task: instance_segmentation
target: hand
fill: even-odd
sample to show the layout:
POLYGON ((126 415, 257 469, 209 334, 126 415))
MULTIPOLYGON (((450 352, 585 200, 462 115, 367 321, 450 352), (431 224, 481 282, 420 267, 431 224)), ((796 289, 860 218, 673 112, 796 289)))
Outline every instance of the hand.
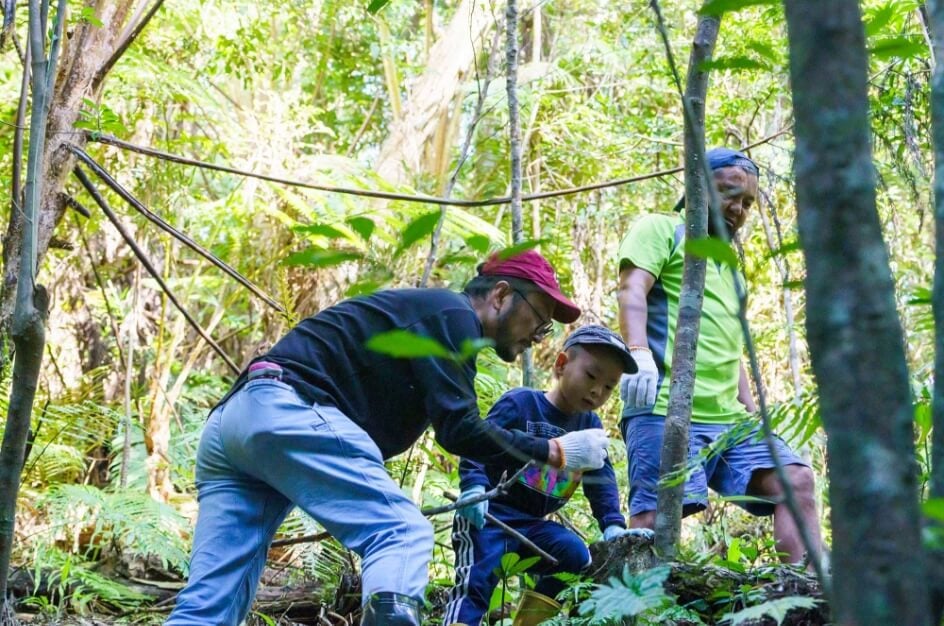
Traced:
POLYGON ((608 541, 623 536, 643 537, 646 540, 652 540, 654 537, 654 531, 647 528, 632 528, 628 529, 617 525, 610 525, 604 529, 603 535, 604 540, 608 541))
POLYGON ((642 348, 630 349, 631 354, 637 365, 638 370, 636 374, 624 374, 621 379, 620 386, 621 398, 626 408, 639 408, 650 407, 655 404, 659 373, 651 353, 648 349, 642 348))
MULTIPOLYGON (((478 529, 482 529, 485 524, 485 518, 488 508, 488 499, 456 510, 456 515, 469 521, 471 525, 478 529)), ((485 487, 481 485, 475 485, 462 491, 457 502, 461 504, 464 501, 485 493, 485 487)))
POLYGON ((570 432, 558 438, 552 439, 559 447, 562 459, 561 469, 576 470, 594 470, 602 468, 607 457, 608 437, 603 429, 595 428, 570 432))

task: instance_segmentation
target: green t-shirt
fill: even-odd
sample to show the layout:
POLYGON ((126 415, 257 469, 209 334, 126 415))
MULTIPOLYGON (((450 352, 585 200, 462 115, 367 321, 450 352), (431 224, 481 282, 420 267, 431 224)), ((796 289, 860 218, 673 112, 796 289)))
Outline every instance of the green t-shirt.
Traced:
MULTIPOLYGON (((684 221, 677 215, 650 214, 636 222, 620 246, 618 254, 619 268, 631 264, 647 271, 657 278, 647 297, 647 339, 659 372, 658 394, 654 408, 642 408, 628 411, 623 415, 648 414, 665 415, 667 411, 672 359, 684 260, 684 221)), ((707 264, 703 307, 697 346, 692 421, 704 423, 734 423, 747 414, 747 410, 738 399, 738 388, 743 341, 738 315, 738 302, 733 275, 729 268, 709 259, 707 264)))

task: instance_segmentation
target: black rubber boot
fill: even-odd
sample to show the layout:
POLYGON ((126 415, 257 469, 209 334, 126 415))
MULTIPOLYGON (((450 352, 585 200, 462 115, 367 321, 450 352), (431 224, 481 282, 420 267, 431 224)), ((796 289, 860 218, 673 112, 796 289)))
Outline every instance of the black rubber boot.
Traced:
POLYGON ((406 595, 392 592, 377 592, 372 594, 363 608, 361 626, 421 626, 421 603, 417 600, 406 595))

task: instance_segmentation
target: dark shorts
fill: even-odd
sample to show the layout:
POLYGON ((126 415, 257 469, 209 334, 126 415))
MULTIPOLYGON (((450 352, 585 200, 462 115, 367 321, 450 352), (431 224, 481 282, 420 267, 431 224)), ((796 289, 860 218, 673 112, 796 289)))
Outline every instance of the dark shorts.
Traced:
MULTIPOLYGON (((683 509, 685 516, 707 508, 709 487, 720 495, 729 497, 747 496, 747 488, 753 474, 757 470, 772 469, 776 466, 757 423, 743 425, 691 423, 689 462, 683 509)), ((664 427, 664 417, 656 415, 641 415, 623 419, 621 429, 627 448, 629 463, 630 515, 656 510, 657 492, 664 427)), ((780 462, 784 465, 794 464, 808 466, 781 438, 774 437, 780 462)), ((774 507, 772 502, 734 501, 753 515, 772 515, 774 507)))

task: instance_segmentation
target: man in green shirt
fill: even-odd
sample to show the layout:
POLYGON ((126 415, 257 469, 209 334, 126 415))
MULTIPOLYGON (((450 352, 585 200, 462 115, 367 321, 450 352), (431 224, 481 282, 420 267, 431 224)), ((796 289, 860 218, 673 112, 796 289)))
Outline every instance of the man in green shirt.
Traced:
MULTIPOLYGON (((706 508, 708 487, 725 496, 755 496, 768 502, 746 501, 742 506, 755 515, 773 515, 776 546, 786 562, 802 562, 805 550, 796 523, 783 501, 783 490, 774 470, 776 465, 756 426, 743 428, 734 425, 743 424, 756 409, 742 361, 743 338, 739 321, 735 277, 729 268, 709 260, 696 356, 689 457, 701 459, 686 485, 682 511, 686 516, 706 508), (707 446, 719 446, 721 450, 699 455, 707 446)), ((632 228, 619 248, 619 318, 621 331, 638 365, 638 373, 624 376, 620 387, 624 405, 621 426, 629 457, 631 528, 654 528, 664 423, 668 400, 676 324, 683 271, 685 223, 679 216, 651 214, 642 218, 632 228)), ((758 192, 758 166, 741 152, 719 147, 706 153, 722 202, 722 213, 729 236, 733 238, 744 223, 758 192)), ((821 545, 814 495, 814 480, 811 468, 777 437, 778 453, 815 546, 821 545)))

